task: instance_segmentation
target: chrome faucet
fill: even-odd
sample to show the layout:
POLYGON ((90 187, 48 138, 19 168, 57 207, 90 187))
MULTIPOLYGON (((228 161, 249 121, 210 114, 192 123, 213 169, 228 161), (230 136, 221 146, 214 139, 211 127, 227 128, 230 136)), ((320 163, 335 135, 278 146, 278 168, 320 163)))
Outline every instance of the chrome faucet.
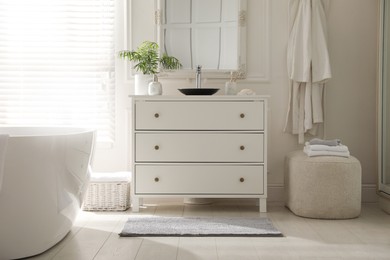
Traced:
POLYGON ((202 66, 200 65, 197 66, 196 75, 196 88, 201 88, 201 70, 202 66))

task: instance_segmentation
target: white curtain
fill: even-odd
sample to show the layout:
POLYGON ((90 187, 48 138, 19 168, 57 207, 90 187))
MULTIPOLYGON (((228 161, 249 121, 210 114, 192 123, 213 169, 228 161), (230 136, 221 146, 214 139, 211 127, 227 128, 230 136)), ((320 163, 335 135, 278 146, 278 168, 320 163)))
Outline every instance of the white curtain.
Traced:
POLYGON ((101 142, 110 142, 114 141, 115 113, 115 86, 114 63, 115 59, 114 40, 114 28, 115 0, 0 0, 0 126, 19 125, 53 125, 57 126, 62 125, 86 127, 97 129, 97 140, 101 142))
POLYGON ((326 12, 328 8, 328 0, 289 0, 289 36, 287 54, 287 60, 288 76, 290 81, 289 92, 290 92, 288 110, 285 128, 285 131, 298 135, 298 143, 304 143, 304 134, 308 132, 315 135, 318 125, 324 122, 323 113, 323 103, 322 105, 324 86, 326 81, 331 78, 331 72, 327 42, 326 12))

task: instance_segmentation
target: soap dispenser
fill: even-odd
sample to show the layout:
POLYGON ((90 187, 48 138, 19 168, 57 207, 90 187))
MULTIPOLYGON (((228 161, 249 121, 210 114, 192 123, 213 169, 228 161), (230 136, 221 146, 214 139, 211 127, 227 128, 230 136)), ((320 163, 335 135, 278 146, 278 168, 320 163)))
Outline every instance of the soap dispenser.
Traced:
POLYGON ((151 95, 162 95, 162 85, 159 81, 158 83, 158 79, 157 75, 154 74, 153 77, 153 81, 149 83, 148 88, 148 94, 151 95))

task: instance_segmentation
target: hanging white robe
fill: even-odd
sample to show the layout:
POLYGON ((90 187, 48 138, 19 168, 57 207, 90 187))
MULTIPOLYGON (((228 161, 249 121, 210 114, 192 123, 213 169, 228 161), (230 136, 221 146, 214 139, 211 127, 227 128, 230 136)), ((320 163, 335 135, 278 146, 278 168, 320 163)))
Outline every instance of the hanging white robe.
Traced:
POLYGON ((324 83, 331 77, 331 73, 327 43, 326 11, 328 4, 328 0, 289 0, 289 36, 287 54, 287 61, 288 75, 290 82, 290 90, 288 112, 286 121, 285 130, 298 135, 299 144, 304 142, 304 133, 308 132, 315 134, 318 124, 323 122, 323 106, 322 104, 324 83))

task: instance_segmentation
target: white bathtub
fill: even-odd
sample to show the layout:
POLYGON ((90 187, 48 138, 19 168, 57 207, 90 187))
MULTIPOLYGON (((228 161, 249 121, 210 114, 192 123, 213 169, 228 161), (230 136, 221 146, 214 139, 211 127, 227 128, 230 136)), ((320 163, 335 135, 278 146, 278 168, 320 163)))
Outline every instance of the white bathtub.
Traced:
POLYGON ((60 241, 71 229, 80 207, 89 177, 88 167, 95 133, 91 130, 72 128, 32 127, 0 127, 0 138, 7 141, 5 157, 0 164, 4 166, 2 172, 0 168, 0 259, 12 259, 26 257, 42 253, 60 241), (4 137, 5 133, 9 138, 4 137))

